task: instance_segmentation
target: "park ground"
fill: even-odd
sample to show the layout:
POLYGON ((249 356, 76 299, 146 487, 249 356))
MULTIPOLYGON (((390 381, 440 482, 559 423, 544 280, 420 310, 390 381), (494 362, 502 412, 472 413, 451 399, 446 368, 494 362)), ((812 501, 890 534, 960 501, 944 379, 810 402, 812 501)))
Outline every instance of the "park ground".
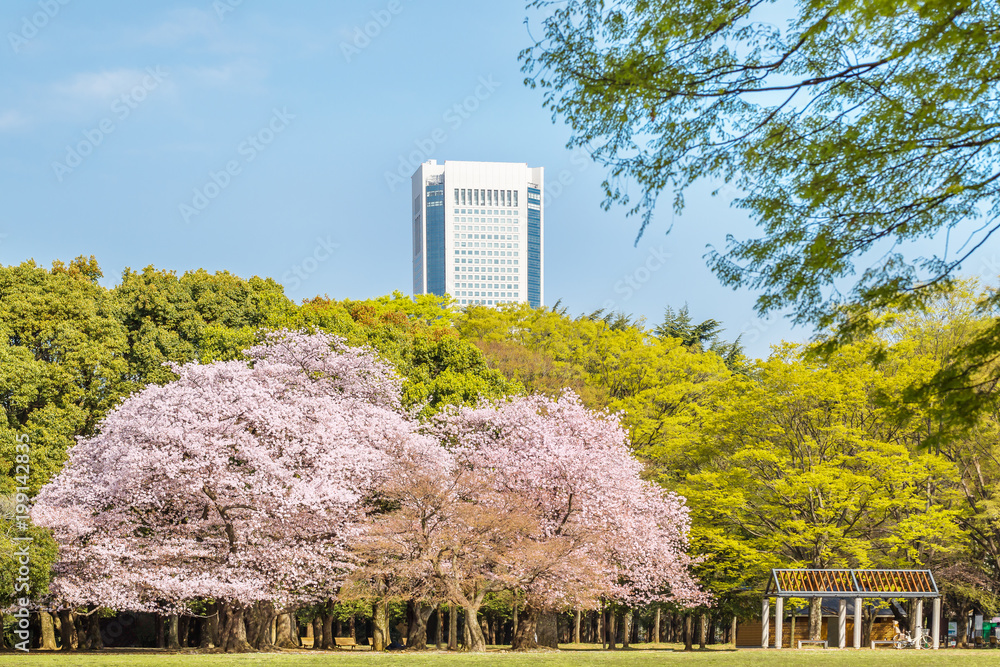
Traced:
POLYGON ((483 654, 452 653, 431 651, 416 653, 400 652, 376 654, 365 651, 314 652, 308 650, 261 654, 200 654, 192 652, 160 652, 141 649, 72 654, 34 651, 27 655, 2 654, 0 661, 4 666, 30 665, 34 667, 180 667, 362 667, 389 665, 403 667, 443 667, 473 665, 500 665, 504 667, 546 667, 607 666, 638 667, 672 665, 683 667, 771 666, 812 667, 842 666, 913 667, 921 665, 961 666, 995 665, 1000 659, 1000 652, 986 649, 927 651, 885 649, 856 651, 815 649, 770 651, 748 649, 716 648, 685 653, 681 645, 643 645, 615 652, 595 650, 592 645, 566 645, 559 651, 512 653, 498 646, 483 654))

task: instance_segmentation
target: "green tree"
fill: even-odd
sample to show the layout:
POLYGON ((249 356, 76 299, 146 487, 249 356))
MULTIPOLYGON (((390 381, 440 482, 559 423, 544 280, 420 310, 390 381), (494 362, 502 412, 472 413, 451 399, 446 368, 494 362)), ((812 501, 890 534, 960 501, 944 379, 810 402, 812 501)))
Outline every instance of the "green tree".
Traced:
POLYGON ((0 479, 0 493, 10 493, 14 487, 15 443, 26 434, 31 444, 29 487, 33 493, 62 466, 66 450, 78 435, 90 435, 101 417, 133 386, 127 381, 127 341, 125 328, 117 321, 114 306, 105 289, 96 283, 101 274, 93 259, 77 258, 68 267, 57 261, 50 272, 30 261, 17 266, 0 267, 0 456, 4 474, 0 479))
MULTIPOLYGON (((521 55, 528 85, 544 89, 544 105, 573 129, 569 145, 587 148, 610 171, 604 184, 606 208, 618 202, 642 217, 641 234, 661 193, 674 194, 673 208, 681 210, 685 188, 705 177, 727 182, 742 194, 735 202, 759 225, 758 238, 730 239, 726 250, 710 252, 710 264, 723 284, 758 289, 757 310, 763 314, 789 308, 795 323, 819 325, 839 343, 863 339, 875 326, 868 313, 881 308, 919 309, 947 287, 957 269, 999 225, 1000 175, 995 167, 1000 141, 998 21, 998 6, 976 0, 917 2, 763 3, 690 1, 659 3, 636 0, 536 0, 530 4, 544 13, 541 37, 521 55), (907 257, 905 245, 943 232, 938 249, 907 257)), ((971 346, 968 364, 994 359, 1000 351, 1000 323, 971 346)), ((999 294, 984 298, 984 306, 996 307, 999 294)))
MULTIPOLYGON (((964 548, 965 535, 961 528, 955 490, 956 470, 948 461, 931 452, 916 451, 920 424, 899 422, 892 409, 883 406, 880 397, 893 394, 905 380, 890 366, 874 367, 867 362, 869 352, 857 346, 842 349, 827 365, 815 366, 803 361, 798 348, 787 346, 753 369, 751 378, 741 379, 742 389, 727 396, 705 420, 701 449, 680 446, 672 455, 687 462, 674 469, 664 465, 664 482, 687 497, 693 513, 695 542, 713 561, 708 574, 719 579, 723 591, 730 592, 745 582, 747 575, 763 576, 770 567, 901 567, 925 565, 964 548), (749 564, 744 574, 732 567, 743 558, 749 564)), ((818 632, 818 605, 812 605, 813 633, 818 632)))

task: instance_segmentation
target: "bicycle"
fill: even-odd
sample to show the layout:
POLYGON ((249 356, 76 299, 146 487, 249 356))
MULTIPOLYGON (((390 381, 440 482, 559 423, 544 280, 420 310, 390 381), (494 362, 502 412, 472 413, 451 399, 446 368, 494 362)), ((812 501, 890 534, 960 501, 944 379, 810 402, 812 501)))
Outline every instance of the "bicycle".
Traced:
POLYGON ((916 638, 910 636, 909 632, 899 632, 893 638, 895 649, 917 648, 926 649, 932 648, 933 642, 930 636, 922 633, 916 638))

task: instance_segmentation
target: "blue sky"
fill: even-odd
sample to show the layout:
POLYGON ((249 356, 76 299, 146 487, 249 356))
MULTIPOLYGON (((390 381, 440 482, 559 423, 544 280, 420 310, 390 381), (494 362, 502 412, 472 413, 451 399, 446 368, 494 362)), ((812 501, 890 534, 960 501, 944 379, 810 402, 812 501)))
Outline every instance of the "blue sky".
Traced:
POLYGON ((689 191, 684 215, 675 219, 663 205, 653 226, 634 248, 637 224, 620 209, 600 210, 602 170, 585 156, 567 151, 568 129, 543 110, 541 93, 523 87, 517 53, 531 42, 520 2, 389 0, 347 2, 235 0, 141 3, 71 0, 5 0, 0 15, 5 40, 0 51, 0 263, 11 264, 33 258, 41 264, 95 254, 111 286, 125 268, 204 269, 275 277, 295 301, 315 295, 360 298, 411 290, 408 176, 422 159, 512 161, 546 167, 546 302, 562 301, 574 315, 607 306, 660 322, 664 307, 688 304, 694 318, 722 320, 729 338, 741 333, 749 353, 760 356, 781 339, 803 341, 810 334, 779 319, 761 321, 753 314, 753 293, 721 288, 702 260, 707 244, 723 246, 726 233, 746 234, 752 227, 725 195, 712 198, 707 184, 689 191))

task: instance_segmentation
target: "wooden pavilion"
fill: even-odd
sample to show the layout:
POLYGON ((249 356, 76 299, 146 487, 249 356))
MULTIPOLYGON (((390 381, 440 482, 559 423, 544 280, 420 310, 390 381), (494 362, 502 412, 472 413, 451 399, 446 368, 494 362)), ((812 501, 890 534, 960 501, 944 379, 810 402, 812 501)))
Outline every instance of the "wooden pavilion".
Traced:
POLYGON ((932 599, 933 607, 931 627, 932 649, 939 649, 940 642, 941 597, 930 570, 868 570, 846 569, 773 569, 771 578, 764 592, 762 607, 762 648, 768 648, 770 641, 770 598, 775 597, 775 648, 782 648, 782 636, 783 603, 786 598, 837 598, 839 603, 837 643, 839 648, 846 648, 847 600, 854 599, 853 648, 861 648, 862 608, 864 599, 875 598, 894 599, 914 597, 917 601, 914 637, 922 634, 923 599, 932 599))

